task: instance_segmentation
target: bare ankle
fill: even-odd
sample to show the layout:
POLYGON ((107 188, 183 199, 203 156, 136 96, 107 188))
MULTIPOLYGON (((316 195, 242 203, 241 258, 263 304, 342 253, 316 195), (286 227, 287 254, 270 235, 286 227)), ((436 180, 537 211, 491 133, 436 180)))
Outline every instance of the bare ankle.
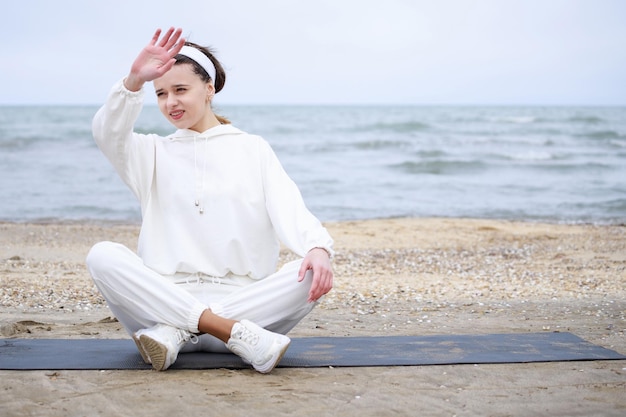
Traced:
POLYGON ((213 313, 210 309, 206 309, 199 318, 198 328, 200 332, 209 334, 216 337, 226 343, 229 339, 234 325, 237 321, 224 318, 213 313))

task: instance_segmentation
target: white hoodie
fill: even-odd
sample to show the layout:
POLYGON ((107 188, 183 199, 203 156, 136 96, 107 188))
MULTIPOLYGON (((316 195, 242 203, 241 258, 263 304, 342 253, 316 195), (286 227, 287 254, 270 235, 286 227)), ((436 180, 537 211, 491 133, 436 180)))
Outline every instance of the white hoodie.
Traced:
POLYGON ((275 272, 281 242, 301 257, 314 247, 322 247, 332 253, 332 240, 327 231, 306 207, 297 186, 288 176, 268 143, 260 137, 248 134, 230 125, 221 125, 200 133, 182 128, 166 137, 133 133, 133 127, 143 105, 143 90, 131 93, 120 80, 113 88, 105 104, 93 118, 93 132, 96 143, 140 202, 143 218, 137 252, 147 266, 164 275, 180 272, 193 273, 199 272, 219 278, 230 273, 260 279, 275 272))

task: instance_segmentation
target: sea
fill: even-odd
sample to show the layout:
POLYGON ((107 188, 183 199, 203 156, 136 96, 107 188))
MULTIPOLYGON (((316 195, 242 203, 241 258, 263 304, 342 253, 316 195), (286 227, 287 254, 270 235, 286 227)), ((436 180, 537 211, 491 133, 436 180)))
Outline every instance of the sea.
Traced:
MULTIPOLYGON (((240 129, 263 136, 272 146, 288 173, 299 186, 307 206, 323 222, 402 217, 435 217, 501 219, 563 223, 626 224, 626 107, 406 106, 229 106, 217 107, 216 112, 227 117, 240 129)), ((90 124, 98 106, 0 106, 0 222, 107 222, 140 223, 139 204, 94 144, 90 124)), ((156 106, 146 106, 136 124, 136 131, 169 134, 175 129, 163 118, 156 106)))

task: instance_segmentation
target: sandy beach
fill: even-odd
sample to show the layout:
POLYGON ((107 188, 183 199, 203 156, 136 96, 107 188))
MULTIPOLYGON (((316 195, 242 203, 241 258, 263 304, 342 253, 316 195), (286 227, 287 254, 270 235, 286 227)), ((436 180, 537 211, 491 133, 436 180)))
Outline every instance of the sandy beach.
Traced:
MULTIPOLYGON (((364 336, 509 333, 567 331, 594 343, 626 355, 626 226, 568 225, 489 220, 420 218, 355 221, 325 224, 335 240, 335 287, 315 311, 295 328, 291 336, 364 336)), ((523 364, 299 369, 279 368, 265 376, 251 370, 89 371, 0 371, 0 416, 125 416, 221 415, 230 416, 379 416, 383 415, 458 416, 544 416, 565 415, 623 416, 626 412, 626 361, 596 361, 523 364)), ((10 338, 128 338, 99 295, 86 270, 84 259, 90 247, 98 241, 113 240, 135 249, 139 226, 115 224, 27 224, 1 223, 0 228, 0 337, 10 338)), ((281 261, 289 260, 292 256, 284 250, 281 261)))

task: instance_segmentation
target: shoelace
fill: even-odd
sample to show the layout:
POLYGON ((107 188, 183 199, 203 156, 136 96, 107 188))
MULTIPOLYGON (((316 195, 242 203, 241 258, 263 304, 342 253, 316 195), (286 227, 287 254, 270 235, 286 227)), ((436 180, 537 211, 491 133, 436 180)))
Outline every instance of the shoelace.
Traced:
POLYGON ((254 333, 243 325, 240 325, 239 332, 239 339, 251 345, 255 346, 258 342, 259 340, 259 336, 255 333, 254 333))
POLYGON ((177 343, 180 344, 189 340, 194 344, 198 344, 199 340, 198 336, 195 334, 193 334, 179 328, 176 332, 177 343))

